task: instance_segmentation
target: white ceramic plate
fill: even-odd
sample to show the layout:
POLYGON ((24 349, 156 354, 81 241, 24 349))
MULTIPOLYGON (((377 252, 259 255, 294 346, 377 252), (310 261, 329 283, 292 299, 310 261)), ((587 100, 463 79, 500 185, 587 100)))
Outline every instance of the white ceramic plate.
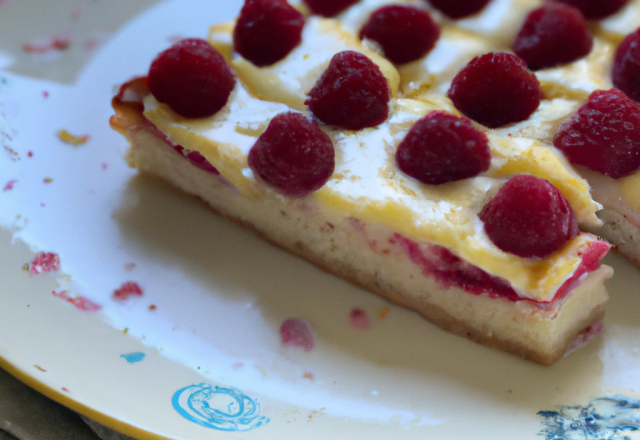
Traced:
POLYGON ((324 273, 208 212, 200 203, 155 180, 139 177, 122 160, 127 141, 109 128, 110 100, 120 82, 146 71, 152 58, 179 36, 205 37, 209 24, 233 18, 241 6, 238 0, 109 1, 75 0, 0 0, 0 177, 0 364, 22 380, 54 399, 109 426, 138 438, 197 439, 259 438, 264 439, 478 439, 633 438, 640 424, 637 398, 640 391, 640 291, 640 272, 613 255, 606 259, 618 272, 608 285, 612 296, 603 339, 547 368, 448 335, 416 315, 324 273), (313 326, 317 347, 309 352, 286 349, 279 344, 279 324, 291 317, 303 317, 313 326), (57 253, 61 264, 60 271, 33 275, 25 267, 39 251, 57 253), (116 302, 112 294, 126 282, 136 282, 144 294, 116 302), (364 331, 350 326, 349 313, 355 306, 367 312, 371 326, 364 331), (59 140, 59 130, 90 139, 77 146, 59 140), (80 311, 94 303, 100 310, 80 311))

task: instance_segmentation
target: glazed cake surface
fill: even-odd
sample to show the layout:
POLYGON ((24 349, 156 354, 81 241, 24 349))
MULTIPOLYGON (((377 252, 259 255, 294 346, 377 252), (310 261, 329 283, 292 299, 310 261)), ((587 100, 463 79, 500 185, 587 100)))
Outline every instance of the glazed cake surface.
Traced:
MULTIPOLYGON (((390 63, 354 35, 370 12, 389 2, 362 0, 335 18, 307 17, 301 43, 287 57, 272 66, 259 68, 234 52, 232 40, 233 23, 212 26, 209 41, 226 57, 237 79, 226 106, 210 118, 184 119, 150 95, 143 78, 126 83, 112 103, 116 112, 110 123, 131 141, 128 160, 142 172, 160 176, 184 191, 202 198, 214 211, 252 229, 271 242, 302 257, 315 265, 415 310, 443 328, 470 339, 548 365, 598 335, 607 298, 603 282, 613 274, 609 267, 598 265, 610 245, 585 231, 545 258, 522 258, 500 249, 489 239, 477 214, 509 178, 521 174, 541 177, 554 184, 569 202, 580 225, 599 232, 606 211, 597 196, 591 197, 589 174, 573 168, 548 140, 563 118, 575 111, 591 91, 606 83, 595 60, 606 55, 611 40, 597 40, 590 56, 571 65, 537 72, 544 94, 540 107, 528 120, 498 129, 477 128, 487 133, 491 155, 490 169, 476 177, 436 186, 423 184, 397 170, 393 156, 398 145, 416 121, 435 110, 458 113, 446 94, 454 75, 475 55, 505 49, 526 13, 541 2, 494 0, 482 14, 455 22, 432 11, 442 30, 436 46, 422 59, 399 66, 390 63), (388 119, 375 127, 352 131, 321 125, 336 149, 335 171, 323 187, 302 199, 283 196, 256 177, 246 161, 250 150, 275 115, 294 110, 310 116, 305 104, 306 96, 328 64, 334 52, 346 49, 362 52, 378 65, 392 92, 388 119), (570 75, 582 75, 583 86, 570 75)), ((425 2, 398 2, 425 7, 425 2)))

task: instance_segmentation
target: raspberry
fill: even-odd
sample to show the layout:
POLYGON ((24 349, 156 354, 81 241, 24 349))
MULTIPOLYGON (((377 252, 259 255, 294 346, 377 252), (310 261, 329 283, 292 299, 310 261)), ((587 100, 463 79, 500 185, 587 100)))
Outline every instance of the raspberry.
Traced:
POLYGON ((497 128, 508 124, 525 120, 538 108, 541 97, 541 90, 540 85, 535 75, 527 70, 525 62, 517 56, 507 53, 493 52, 472 59, 453 79, 448 95, 457 109, 466 116, 490 128, 497 128))
POLYGON ((359 130, 366 127, 373 127, 383 122, 388 116, 390 96, 390 91, 386 80, 377 65, 364 55, 353 51, 342 51, 333 56, 329 66, 319 79, 309 94, 309 98, 305 102, 313 114, 323 123, 332 125, 349 130, 359 130))
POLYGON ((492 0, 428 0, 431 5, 452 19, 458 19, 476 14, 486 7, 486 5, 492 0))
POLYGON ((529 68, 535 70, 552 67, 572 62, 585 56, 591 51, 593 44, 593 38, 580 11, 574 7, 560 3, 546 3, 541 7, 529 12, 516 38, 513 48, 515 53, 527 62, 529 68))
POLYGON ((542 258, 561 248, 564 244, 579 233, 575 215, 568 202, 558 189, 544 179, 528 175, 520 175, 510 179, 483 208, 479 215, 484 224, 485 231, 493 243, 502 250, 526 258, 542 258))
POLYGON ((554 1, 564 3, 578 8, 582 13, 586 19, 591 20, 595 19, 595 20, 607 17, 618 11, 630 1, 628 0, 552 0, 554 1))
POLYGON ((634 100, 640 103, 640 28, 634 32, 628 35, 619 45, 615 55, 612 72, 612 79, 613 85, 621 90, 634 100))
POLYGON ((630 99, 623 93, 615 88, 607 91, 597 91, 592 93, 584 104, 575 112, 573 116, 561 125, 554 138, 554 145, 565 153, 571 163, 585 166, 593 170, 616 179, 632 173, 640 167, 640 104, 630 99))
POLYGON ((424 183, 434 185, 473 177, 487 170, 490 165, 490 154, 488 140, 485 134, 474 128, 469 120, 441 111, 432 111, 415 124, 400 144, 396 154, 396 158, 399 168, 408 175, 424 183))
POLYGON ((312 351, 315 345, 315 341, 311 327, 307 321, 301 318, 289 318, 282 323, 279 330, 281 342, 284 346, 301 349, 306 352, 312 351))
POLYGON ((352 5, 359 2, 361 0, 304 0, 304 1, 310 9, 312 13, 326 17, 332 17, 338 14, 352 5))
POLYGON ((234 50, 258 67, 269 66, 279 61, 288 55, 301 41, 301 35, 305 20, 303 15, 284 0, 246 0, 238 18, 233 33, 234 50))
POLYGON ((335 152, 331 140, 316 124, 299 113, 289 112, 275 116, 250 150, 248 157, 248 163, 251 169, 264 181, 273 187, 276 191, 291 197, 302 197, 322 187, 333 173, 335 152))
POLYGON ((382 48, 385 57, 395 64, 401 64, 419 59, 432 49, 440 35, 440 31, 438 26, 427 12, 414 7, 398 5, 389 5, 378 9, 372 13, 370 17, 361 30, 359 35, 361 39, 366 38, 377 42, 382 48))
POLYGON ((235 79, 230 69, 221 54, 208 43, 201 39, 186 39, 177 43, 160 54, 151 64, 148 76, 148 87, 155 98, 160 102, 168 104, 172 110, 183 117, 192 118, 208 117, 218 112, 226 103, 235 85, 235 79))

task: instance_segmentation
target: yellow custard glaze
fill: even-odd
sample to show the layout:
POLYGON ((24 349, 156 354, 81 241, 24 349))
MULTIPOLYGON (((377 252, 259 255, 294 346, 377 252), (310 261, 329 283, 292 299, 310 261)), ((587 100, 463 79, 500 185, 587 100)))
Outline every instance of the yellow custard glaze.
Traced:
MULTIPOLYGON (((360 40, 343 29, 336 20, 315 17, 308 17, 302 32, 302 43, 292 50, 287 57, 271 66, 265 67, 258 67, 239 56, 230 56, 229 61, 235 72, 242 79, 245 86, 251 94, 263 100, 283 103, 298 111, 306 111, 305 101, 308 93, 328 66, 333 56, 340 51, 351 50, 363 53, 375 63, 387 80, 392 96, 396 95, 399 89, 400 77, 394 66, 387 60, 373 51, 363 46, 360 40)), ((214 25, 210 30, 209 41, 222 53, 227 55, 232 54, 230 32, 234 29, 228 24, 214 25)))

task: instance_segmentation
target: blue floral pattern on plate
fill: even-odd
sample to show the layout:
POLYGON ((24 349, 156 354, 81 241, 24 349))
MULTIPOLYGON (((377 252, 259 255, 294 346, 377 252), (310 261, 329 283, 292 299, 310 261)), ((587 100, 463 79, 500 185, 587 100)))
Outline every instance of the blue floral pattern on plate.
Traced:
POLYGON ((586 406, 568 406, 556 411, 541 411, 537 414, 546 418, 541 422, 547 427, 538 434, 548 440, 628 440, 632 439, 627 434, 633 433, 635 439, 640 429, 640 401, 620 396, 604 397, 595 399, 586 406))
POLYGON ((257 401, 235 388, 225 388, 205 383, 201 383, 182 388, 175 393, 172 400, 175 410, 186 419, 205 427, 224 431, 237 432, 249 431, 264 425, 271 421, 268 417, 260 416, 260 406, 257 401))

